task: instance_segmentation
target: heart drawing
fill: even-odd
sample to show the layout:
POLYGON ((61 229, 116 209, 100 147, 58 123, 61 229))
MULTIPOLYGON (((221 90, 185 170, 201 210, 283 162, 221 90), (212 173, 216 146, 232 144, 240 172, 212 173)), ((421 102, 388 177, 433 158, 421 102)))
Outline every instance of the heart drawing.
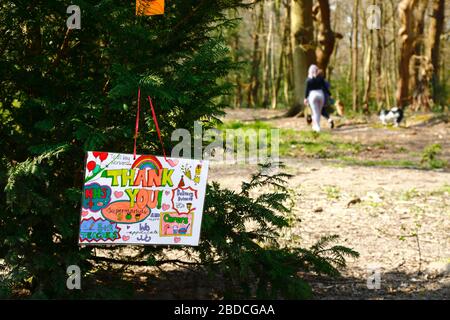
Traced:
POLYGON ((121 238, 125 241, 128 241, 130 238, 130 236, 124 236, 121 238))
POLYGON ((171 167, 175 167, 178 163, 179 161, 177 160, 167 159, 166 158, 167 164, 168 162, 171 167))
POLYGON ((121 191, 116 191, 115 190, 114 195, 116 198, 121 198, 122 197, 124 193, 121 191))
POLYGON ((175 243, 179 243, 181 240, 181 238, 179 237, 175 237, 174 240, 175 243))
POLYGON ((162 206, 162 210, 165 211, 167 211, 170 207, 170 205, 168 204, 163 204, 162 206))
POLYGON ((108 156, 108 153, 106 152, 93 152, 93 156, 96 158, 99 158, 102 163, 108 156))
POLYGON ((85 217, 90 213, 87 211, 82 211, 82 216, 85 217))

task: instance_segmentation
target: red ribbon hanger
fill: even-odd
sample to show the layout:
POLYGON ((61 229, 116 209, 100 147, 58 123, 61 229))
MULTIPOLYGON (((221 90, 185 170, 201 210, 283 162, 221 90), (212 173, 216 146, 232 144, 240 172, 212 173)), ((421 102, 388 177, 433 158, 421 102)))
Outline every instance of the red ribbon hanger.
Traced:
MULTIPOLYGON (((155 111, 153 106, 151 97, 149 95, 148 97, 149 103, 152 114, 153 119, 160 142, 162 147, 163 155, 166 161, 167 161, 166 154, 158 123, 155 111)), ((137 112, 135 129, 134 144, 134 150, 133 152, 134 160, 136 159, 137 139, 137 138, 139 131, 139 126, 140 106, 140 95, 141 91, 139 86, 138 91, 138 107, 137 112)))

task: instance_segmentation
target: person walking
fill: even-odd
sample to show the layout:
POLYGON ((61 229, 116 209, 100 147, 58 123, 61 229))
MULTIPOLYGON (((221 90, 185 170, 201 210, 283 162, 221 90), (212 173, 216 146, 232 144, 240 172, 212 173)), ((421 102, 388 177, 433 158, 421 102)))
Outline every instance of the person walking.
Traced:
POLYGON ((316 132, 320 132, 320 120, 322 109, 325 103, 325 94, 332 95, 326 86, 324 78, 318 75, 318 67, 312 63, 308 70, 308 79, 306 80, 305 91, 305 95, 304 104, 310 106, 312 114, 312 129, 316 132))

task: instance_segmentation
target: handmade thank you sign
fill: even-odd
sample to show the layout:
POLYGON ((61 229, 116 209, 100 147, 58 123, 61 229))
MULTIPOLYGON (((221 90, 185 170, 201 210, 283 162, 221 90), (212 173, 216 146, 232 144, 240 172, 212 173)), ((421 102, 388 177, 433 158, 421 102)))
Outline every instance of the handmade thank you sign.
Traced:
POLYGON ((121 244, 198 245, 200 232, 208 171, 208 162, 199 160, 170 158, 147 155, 138 155, 101 152, 87 152, 84 185, 82 196, 82 205, 79 244, 121 244))

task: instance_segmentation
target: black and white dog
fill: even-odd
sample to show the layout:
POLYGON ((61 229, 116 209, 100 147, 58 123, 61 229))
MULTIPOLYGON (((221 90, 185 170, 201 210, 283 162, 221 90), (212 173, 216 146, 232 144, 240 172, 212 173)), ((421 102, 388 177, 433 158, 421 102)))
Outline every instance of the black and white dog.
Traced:
POLYGON ((379 118, 383 125, 387 125, 387 124, 392 122, 397 128, 405 116, 404 115, 403 109, 395 107, 389 110, 383 109, 381 110, 379 114, 379 118))

